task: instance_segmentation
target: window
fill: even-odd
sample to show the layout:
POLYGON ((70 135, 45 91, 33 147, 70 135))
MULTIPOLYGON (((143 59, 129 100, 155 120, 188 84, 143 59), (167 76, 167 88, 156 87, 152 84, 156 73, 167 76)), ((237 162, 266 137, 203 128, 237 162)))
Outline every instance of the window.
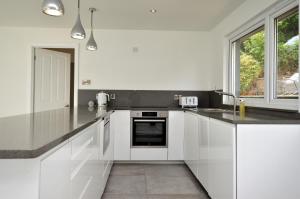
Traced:
POLYGON ((276 36, 276 61, 277 59, 276 68, 276 94, 275 98, 298 98, 299 76, 299 72, 298 68, 299 64, 298 62, 299 48, 299 23, 298 18, 299 14, 298 7, 287 12, 280 16, 275 19, 276 28, 275 32, 276 36))
POLYGON ((235 74, 239 77, 236 87, 237 89, 237 94, 241 97, 257 97, 262 98, 264 95, 264 45, 265 47, 264 36, 265 34, 264 27, 261 27, 242 37, 234 42, 233 43, 235 51, 235 56, 238 58, 236 63, 236 67, 240 67, 238 68, 239 74, 235 74))
MULTIPOLYGON (((229 41, 230 45, 228 74, 228 83, 227 87, 229 92, 235 93, 237 96, 246 100, 250 106, 268 107, 277 108, 297 109, 300 85, 299 80, 299 14, 298 1, 294 0, 281 1, 268 9, 252 20, 230 36, 229 41)), ((225 98, 225 102, 229 103, 229 99, 225 98)))

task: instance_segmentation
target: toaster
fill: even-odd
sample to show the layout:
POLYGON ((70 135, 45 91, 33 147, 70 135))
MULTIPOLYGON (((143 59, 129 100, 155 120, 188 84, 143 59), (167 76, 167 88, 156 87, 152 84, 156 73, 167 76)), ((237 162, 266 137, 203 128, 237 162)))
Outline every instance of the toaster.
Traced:
POLYGON ((183 107, 182 108, 188 107, 191 108, 197 108, 198 104, 198 97, 194 96, 183 96, 179 98, 179 105, 183 107))

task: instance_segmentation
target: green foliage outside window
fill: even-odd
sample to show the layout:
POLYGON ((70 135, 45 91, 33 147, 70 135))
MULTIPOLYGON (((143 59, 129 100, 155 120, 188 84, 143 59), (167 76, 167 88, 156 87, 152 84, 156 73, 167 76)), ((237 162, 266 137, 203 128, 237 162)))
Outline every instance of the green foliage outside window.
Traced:
MULTIPOLYGON (((258 83, 260 79, 262 82, 264 77, 265 39, 265 34, 264 30, 260 29, 254 33, 240 40, 240 96, 254 96, 263 95, 263 88, 258 88, 262 85, 258 83)), ((277 66, 278 64, 277 73, 279 80, 284 79, 289 77, 298 71, 298 60, 299 38, 297 37, 299 33, 298 26, 298 16, 299 15, 298 11, 278 19, 277 22, 277 66)))

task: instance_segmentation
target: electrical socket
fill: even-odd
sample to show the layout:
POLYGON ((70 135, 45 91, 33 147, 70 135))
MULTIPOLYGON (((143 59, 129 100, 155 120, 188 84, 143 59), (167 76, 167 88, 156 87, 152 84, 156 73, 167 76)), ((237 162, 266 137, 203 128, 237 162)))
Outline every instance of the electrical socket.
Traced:
POLYGON ((175 94, 174 97, 175 102, 176 101, 180 99, 182 96, 183 95, 179 95, 175 94))
POLYGON ((110 94, 110 99, 115 100, 116 98, 115 94, 113 93, 110 94))

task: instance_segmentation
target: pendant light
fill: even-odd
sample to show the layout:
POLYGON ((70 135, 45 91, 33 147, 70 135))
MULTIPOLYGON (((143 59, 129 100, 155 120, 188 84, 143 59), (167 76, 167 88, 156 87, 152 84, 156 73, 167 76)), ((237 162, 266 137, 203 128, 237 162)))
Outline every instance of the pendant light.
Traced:
POLYGON ((76 22, 73 28, 72 29, 71 33, 71 37, 75 39, 84 39, 86 36, 86 34, 81 22, 80 15, 80 0, 78 0, 78 14, 76 22))
POLYGON ((91 13, 91 34, 86 46, 87 50, 93 51, 97 50, 97 44, 94 38, 93 31, 93 12, 97 11, 96 10, 95 8, 91 8, 89 9, 91 13))
POLYGON ((62 0, 44 0, 42 4, 42 9, 43 13, 48 14, 46 15, 56 16, 60 16, 64 14, 64 7, 62 2, 60 1, 62 0))

